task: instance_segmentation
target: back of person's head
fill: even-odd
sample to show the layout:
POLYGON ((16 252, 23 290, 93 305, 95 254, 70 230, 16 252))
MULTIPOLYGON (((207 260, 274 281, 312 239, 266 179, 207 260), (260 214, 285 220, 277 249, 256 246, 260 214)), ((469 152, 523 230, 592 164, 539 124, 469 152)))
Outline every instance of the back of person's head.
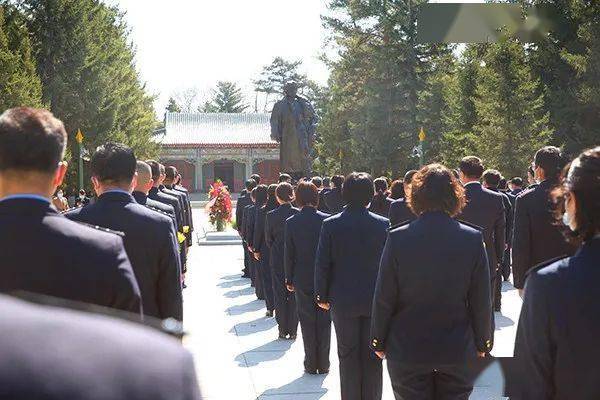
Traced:
POLYGON ((511 184, 516 187, 521 188, 523 185, 523 179, 520 177, 514 177, 510 180, 510 184, 511 184))
POLYGON ((570 240, 576 244, 590 240, 600 232, 600 146, 583 152, 569 165, 562 172, 562 184, 553 193, 554 197, 558 199, 563 207, 559 207, 557 211, 562 211, 567 204, 567 211, 574 208, 574 212, 568 215, 571 228, 567 236, 570 240))
POLYGON ((405 196, 404 185, 403 180, 399 179, 394 181, 393 180, 390 190, 391 193, 389 197, 395 200, 402 198, 405 196))
POLYGON ((276 195, 279 200, 284 203, 288 203, 293 201, 294 199, 294 191, 293 187, 290 183, 286 182, 282 182, 277 186, 276 191, 276 195))
POLYGON ((253 179, 251 178, 245 181, 245 187, 247 191, 247 192, 251 192, 257 185, 257 182, 253 179))
POLYGON ((431 164, 422 168, 413 178, 410 192, 407 197, 408 205, 415 215, 420 215, 423 213, 433 211, 441 211, 453 217, 460 213, 465 204, 464 189, 451 171, 441 164, 431 164))
POLYGON ((484 172, 482 176, 483 180, 483 182, 487 187, 494 188, 498 188, 501 179, 501 175, 499 171, 493 169, 489 169, 484 172))
POLYGON ((63 123, 46 110, 22 107, 10 109, 0 115, 0 173, 10 172, 15 173, 36 173, 50 176, 55 173, 64 156, 67 140, 67 135, 63 123))
POLYGON ((110 142, 106 144, 99 146, 96 150, 91 159, 91 175, 99 182, 109 184, 121 185, 130 184, 134 176, 136 169, 136 159, 133 150, 123 144, 110 142))
POLYGON ((386 179, 382 177, 378 178, 377 178, 373 181, 374 189, 376 194, 384 194, 387 192, 388 188, 388 183, 386 179))
POLYGON ((268 196, 268 186, 263 184, 259 184, 254 190, 255 201, 257 205, 261 206, 265 204, 267 200, 268 196))
POLYGON ((473 156, 468 156, 463 158, 460 162, 459 169, 467 178, 472 179, 480 179, 484 171, 484 167, 481 159, 477 157, 473 156))
POLYGON ((324 177, 322 181, 322 185, 325 187, 329 187, 330 185, 330 178, 328 177, 324 177))
POLYGON ((249 178, 255 180, 257 185, 259 185, 261 181, 261 179, 260 175, 256 174, 252 174, 249 178))
POLYGON ((177 170, 175 167, 171 166, 167 166, 165 169, 166 180, 169 182, 174 182, 177 176, 177 170))
POLYGON ((311 182, 317 187, 317 189, 321 188, 323 183, 322 178, 318 176, 316 176, 311 178, 311 182))
POLYGON ((506 190, 507 188, 507 182, 506 178, 502 177, 501 178, 498 184, 498 189, 502 190, 506 190))
POLYGON ((335 188, 341 189, 344 183, 344 179, 346 179, 341 175, 335 175, 331 177, 331 182, 335 188))
POLYGON ((283 173, 279 175, 278 182, 281 183, 285 182, 290 183, 292 179, 290 175, 286 173, 283 173))
POLYGON ((141 185, 147 185, 149 181, 153 180, 152 179, 152 170, 150 166, 146 162, 142 161, 137 161, 136 166, 136 172, 138 176, 138 184, 141 185))
POLYGON ((406 185, 410 185, 414 176, 418 171, 416 170, 408 170, 404 176, 403 183, 406 185))
POLYGON ((360 207, 366 207, 371 201, 374 194, 374 189, 372 177, 368 173, 360 172, 353 172, 346 176, 344 180, 342 192, 343 198, 349 207, 359 208, 360 207))
POLYGON ((301 208, 307 206, 317 207, 319 199, 318 190, 317 186, 313 182, 307 181, 303 181, 298 184, 295 190, 295 197, 297 205, 301 208))
POLYGON ((534 165, 541 168, 544 172, 546 179, 555 179, 559 176, 561 171, 565 164, 561 151, 558 147, 552 146, 545 146, 536 152, 534 159, 534 165))
POLYGON ((157 161, 153 160, 147 160, 146 163, 150 166, 152 174, 152 179, 156 181, 160 178, 161 173, 160 172, 160 165, 157 161))
POLYGON ((268 186, 268 197, 266 206, 270 209, 272 209, 276 207, 278 203, 277 202, 276 194, 277 184, 272 184, 268 186))

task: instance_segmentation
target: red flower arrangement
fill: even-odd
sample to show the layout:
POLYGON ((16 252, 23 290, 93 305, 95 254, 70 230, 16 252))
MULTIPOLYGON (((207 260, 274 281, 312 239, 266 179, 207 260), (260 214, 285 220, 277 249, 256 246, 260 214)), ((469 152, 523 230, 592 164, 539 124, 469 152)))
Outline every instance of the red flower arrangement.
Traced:
POLYGON ((232 205, 231 196, 226 185, 224 185, 221 180, 216 180, 211 186, 209 192, 210 201, 207 205, 210 223, 215 226, 219 232, 224 230, 226 225, 232 221, 232 205))

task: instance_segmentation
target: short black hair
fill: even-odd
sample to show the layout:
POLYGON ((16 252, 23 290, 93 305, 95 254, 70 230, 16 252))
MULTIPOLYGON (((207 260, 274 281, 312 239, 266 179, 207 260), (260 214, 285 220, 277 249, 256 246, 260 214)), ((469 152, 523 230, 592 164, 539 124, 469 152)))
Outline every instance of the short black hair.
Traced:
POLYGON ((160 165, 157 161, 153 160, 147 160, 146 163, 150 166, 152 173, 152 179, 155 181, 160 177, 161 173, 160 169, 160 165))
POLYGON ((312 182, 308 181, 301 181, 297 186, 295 190, 295 197, 297 205, 302 208, 302 207, 309 206, 317 207, 319 203, 319 198, 318 189, 316 185, 312 182))
POLYGON ((351 207, 366 207, 371 202, 374 192, 373 179, 368 173, 360 172, 353 172, 344 178, 342 193, 344 201, 351 207))
POLYGON ((290 175, 286 173, 281 173, 283 174, 280 174, 278 181, 280 183, 286 182, 290 182, 292 179, 290 175))
POLYGON ((344 177, 340 175, 335 175, 331 177, 331 181, 336 188, 342 188, 342 187, 344 183, 344 177))
POLYGON ((125 183, 131 182, 136 171, 137 163, 133 149, 123 144, 110 142, 98 147, 92 157, 91 162, 91 174, 102 182, 125 183))
POLYGON ((498 188, 498 186, 502 177, 499 171, 493 169, 489 169, 484 172, 482 176, 483 178, 483 182, 487 185, 493 188, 498 188))
POLYGON ((46 110, 22 107, 10 109, 0 115, 0 171, 13 170, 17 171, 38 172, 52 174, 57 168, 64 155, 67 139, 67 135, 63 123, 46 110))
POLYGON ((467 177, 473 179, 480 179, 484 171, 484 167, 481 159, 477 157, 473 156, 468 156, 463 158, 460 162, 459 167, 460 171, 467 177))
POLYGON ((260 184, 261 180, 261 179, 260 175, 256 174, 252 174, 250 177, 250 178, 255 180, 258 186, 260 184))
POLYGON ((257 181, 251 178, 245 181, 245 187, 248 192, 251 192, 257 185, 257 181))
POLYGON ((534 165, 543 169, 547 179, 548 178, 557 178, 560 174, 566 163, 559 148, 554 146, 545 146, 537 151, 534 157, 534 165))
POLYGON ((510 181, 510 183, 514 185, 519 187, 523 186, 523 179, 520 177, 513 177, 510 181))
POLYGON ((177 169, 173 166, 169 166, 165 168, 165 170, 166 178, 169 180, 175 180, 175 179, 177 176, 177 169))
POLYGON ((330 184, 330 178, 328 177, 324 177, 322 180, 322 185, 325 186, 329 186, 330 184))
POLYGON ((321 177, 317 176, 315 176, 311 178, 311 182, 318 188, 322 187, 322 185, 323 181, 321 177))

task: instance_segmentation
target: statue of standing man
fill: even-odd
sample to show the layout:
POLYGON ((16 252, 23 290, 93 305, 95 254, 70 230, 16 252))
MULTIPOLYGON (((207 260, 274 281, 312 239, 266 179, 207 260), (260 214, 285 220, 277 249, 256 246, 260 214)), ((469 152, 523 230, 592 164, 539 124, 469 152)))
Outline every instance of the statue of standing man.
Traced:
POLYGON ((308 177, 312 170, 312 155, 316 126, 318 119, 312 105, 306 100, 297 95, 298 87, 297 83, 287 83, 284 87, 285 97, 275 104, 271 116, 271 138, 280 143, 280 172, 289 174, 296 179, 306 176, 308 177))

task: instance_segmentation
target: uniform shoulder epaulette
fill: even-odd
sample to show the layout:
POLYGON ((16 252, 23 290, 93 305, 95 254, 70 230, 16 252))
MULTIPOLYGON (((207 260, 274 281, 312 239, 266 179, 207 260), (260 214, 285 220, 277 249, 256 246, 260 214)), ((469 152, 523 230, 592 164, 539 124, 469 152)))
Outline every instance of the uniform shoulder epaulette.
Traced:
POLYGON ((481 226, 471 223, 470 222, 458 219, 457 221, 460 223, 475 229, 479 231, 483 232, 484 229, 481 226))
POLYGON ((537 264, 533 267, 527 271, 525 275, 526 277, 558 261, 565 259, 569 257, 568 255, 564 255, 562 256, 556 257, 552 259, 544 261, 544 262, 537 264))
POLYGON ((413 220, 407 220, 393 225, 387 230, 390 231, 391 231, 395 229, 399 228, 403 226, 409 225, 412 221, 413 220))
POLYGON ((147 204, 146 203, 145 207, 151 210, 159 213, 170 218, 170 215, 166 212, 162 210, 155 207, 151 206, 147 204))
POLYGON ((72 221, 81 225, 86 226, 99 231, 116 235, 121 237, 125 237, 125 233, 120 231, 116 231, 103 227, 79 221, 72 221))

